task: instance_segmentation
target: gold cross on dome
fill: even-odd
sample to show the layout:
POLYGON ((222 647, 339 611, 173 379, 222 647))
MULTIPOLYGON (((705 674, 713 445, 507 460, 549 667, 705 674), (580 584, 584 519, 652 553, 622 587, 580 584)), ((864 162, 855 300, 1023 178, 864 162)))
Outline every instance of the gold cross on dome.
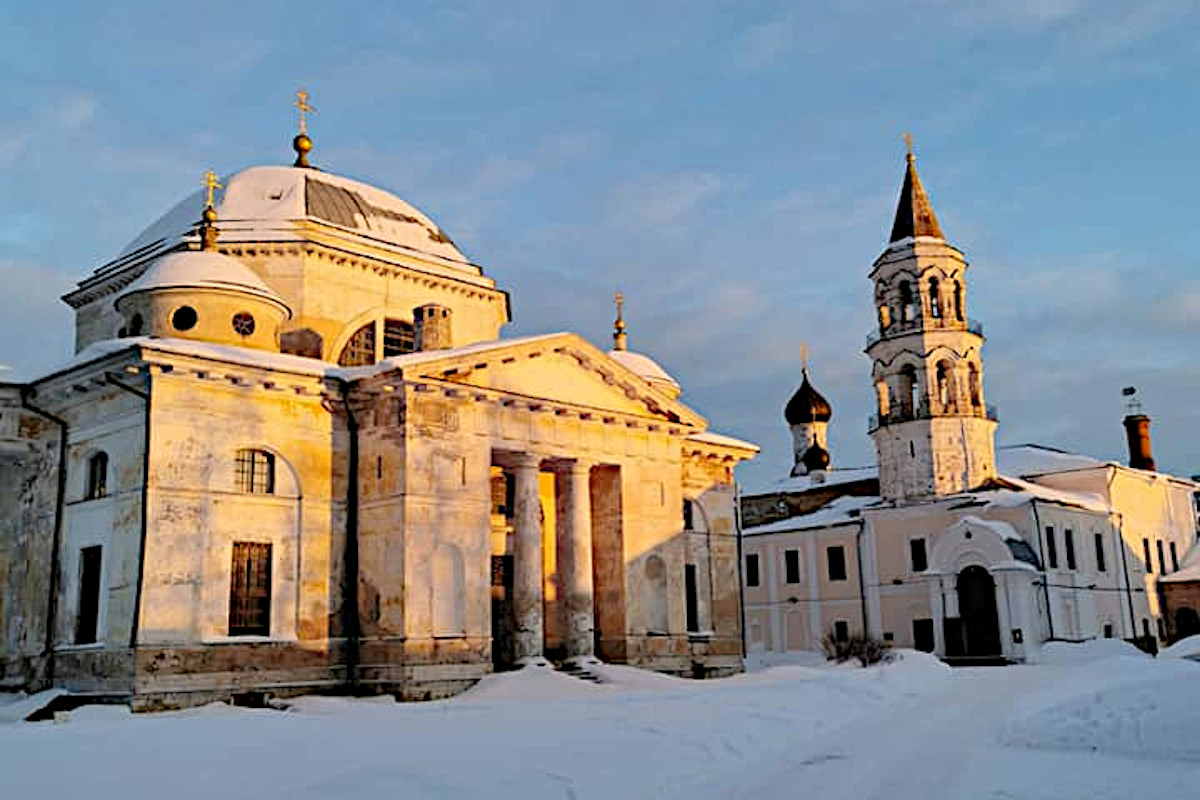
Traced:
POLYGON ((317 111, 309 102, 309 94, 305 89, 301 88, 296 93, 296 99, 294 106, 298 109, 299 117, 298 123, 300 134, 306 134, 307 130, 307 113, 317 111))
POLYGON ((622 292, 618 291, 614 294, 614 301, 616 305, 618 322, 623 321, 623 307, 625 298, 622 292))
POLYGON ((206 206, 211 208, 214 204, 214 193, 216 189, 223 188, 223 186, 219 181, 217 175, 210 169, 205 173, 203 182, 206 192, 206 206))
POLYGON ((802 365, 802 371, 806 374, 808 370, 809 362, 809 346, 805 343, 800 343, 800 357, 802 365))
POLYGON ((913 135, 909 132, 906 132, 903 137, 905 139, 907 156, 911 159, 914 155, 913 135))

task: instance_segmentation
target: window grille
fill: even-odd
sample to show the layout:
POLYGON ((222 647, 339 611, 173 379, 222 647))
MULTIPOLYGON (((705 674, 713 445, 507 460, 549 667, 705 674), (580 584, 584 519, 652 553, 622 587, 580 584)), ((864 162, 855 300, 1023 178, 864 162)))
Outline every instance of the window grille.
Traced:
POLYGON ((371 322, 365 325, 353 334, 345 346, 338 360, 340 366, 362 366, 375 364, 376 346, 375 323, 371 322))
POLYGON ((273 454, 260 450, 240 450, 237 454, 237 483, 239 490, 245 493, 266 494, 273 494, 275 490, 275 458, 273 454))
POLYGON ((230 636, 249 635, 270 636, 271 576, 272 545, 268 543, 235 542, 233 548, 230 597, 229 632, 230 636))
POLYGON ((405 354, 413 352, 415 348, 413 326, 405 321, 387 319, 384 324, 383 349, 383 357, 387 357, 405 354))

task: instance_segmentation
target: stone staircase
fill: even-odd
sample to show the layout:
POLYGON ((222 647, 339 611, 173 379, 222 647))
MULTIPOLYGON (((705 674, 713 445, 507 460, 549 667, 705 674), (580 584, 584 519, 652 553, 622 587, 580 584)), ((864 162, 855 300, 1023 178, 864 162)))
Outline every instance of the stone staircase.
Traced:
POLYGON ((606 679, 591 669, 589 663, 583 663, 576 661, 563 661, 555 665, 555 670, 566 675, 598 685, 609 682, 606 679))

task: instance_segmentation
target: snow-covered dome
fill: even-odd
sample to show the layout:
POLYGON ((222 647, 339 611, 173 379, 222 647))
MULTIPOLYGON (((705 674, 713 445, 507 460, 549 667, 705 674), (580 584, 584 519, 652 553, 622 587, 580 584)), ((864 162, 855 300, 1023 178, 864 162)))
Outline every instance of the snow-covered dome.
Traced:
POLYGON ((678 397, 681 392, 681 388, 678 382, 656 362, 648 356, 632 351, 620 349, 615 349, 607 353, 610 357, 644 379, 653 386, 673 398, 678 397))
POLYGON ((176 289, 224 290, 252 295, 287 308, 285 301, 250 269, 238 260, 215 251, 182 251, 170 253, 152 262, 142 275, 125 289, 117 300, 132 294, 157 290, 176 289))
MULTIPOLYGON (((255 166, 221 179, 225 189, 215 209, 220 220, 221 241, 298 241, 303 228, 312 223, 330 226, 397 248, 471 270, 478 271, 429 217, 388 191, 354 180, 312 168, 281 166, 255 166)), ((175 247, 192 233, 206 203, 203 189, 184 199, 138 236, 122 251, 121 258, 137 252, 175 247)))

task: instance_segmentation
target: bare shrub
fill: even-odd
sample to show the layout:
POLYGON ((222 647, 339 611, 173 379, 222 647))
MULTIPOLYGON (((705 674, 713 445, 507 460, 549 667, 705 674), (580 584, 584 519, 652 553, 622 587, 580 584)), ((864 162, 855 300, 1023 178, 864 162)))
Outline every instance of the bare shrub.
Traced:
POLYGON ((863 667, 891 659, 890 644, 861 633, 855 633, 845 638, 839 638, 834 631, 830 629, 821 639, 821 647, 828 660, 839 662, 840 664, 855 658, 863 667))

